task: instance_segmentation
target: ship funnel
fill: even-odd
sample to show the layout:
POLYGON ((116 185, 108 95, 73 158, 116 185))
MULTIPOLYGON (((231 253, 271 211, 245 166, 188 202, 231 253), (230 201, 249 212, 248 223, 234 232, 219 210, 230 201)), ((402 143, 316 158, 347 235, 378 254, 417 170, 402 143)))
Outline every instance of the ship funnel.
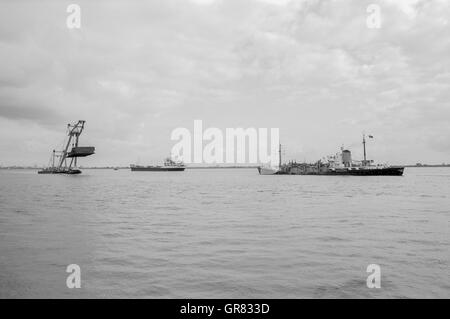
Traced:
POLYGON ((347 150, 343 150, 342 153, 342 161, 345 167, 351 167, 352 162, 351 155, 351 151, 347 150))

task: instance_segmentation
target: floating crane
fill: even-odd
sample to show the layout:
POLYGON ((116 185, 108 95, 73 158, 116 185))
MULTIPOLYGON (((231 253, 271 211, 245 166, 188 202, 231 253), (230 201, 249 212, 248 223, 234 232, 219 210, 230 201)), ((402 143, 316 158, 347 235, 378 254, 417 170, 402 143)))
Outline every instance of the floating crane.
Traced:
POLYGON ((95 147, 89 146, 78 146, 79 142, 79 138, 84 129, 85 121, 80 119, 76 124, 67 124, 68 134, 68 140, 63 150, 59 151, 53 150, 51 160, 51 165, 43 170, 38 171, 38 174, 80 174, 81 170, 77 169, 77 158, 89 156, 95 153, 95 147), (69 146, 73 146, 72 147, 69 153, 69 146))

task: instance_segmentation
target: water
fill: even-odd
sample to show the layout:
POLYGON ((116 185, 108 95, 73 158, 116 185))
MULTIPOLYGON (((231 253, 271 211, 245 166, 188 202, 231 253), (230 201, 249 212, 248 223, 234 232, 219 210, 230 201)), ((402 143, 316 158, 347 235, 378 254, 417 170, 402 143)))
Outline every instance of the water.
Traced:
POLYGON ((271 176, 259 176, 256 169, 190 170, 178 173, 132 172, 128 170, 85 170, 81 176, 38 175, 32 170, 0 170, 0 297, 72 298, 123 297, 168 298, 292 298, 403 297, 450 298, 449 266, 450 168, 407 168, 404 177, 271 176), (81 289, 67 289, 66 284, 66 266, 77 263, 81 268, 81 289), (366 287, 366 269, 369 264, 378 264, 381 268, 381 289, 371 289, 366 287))

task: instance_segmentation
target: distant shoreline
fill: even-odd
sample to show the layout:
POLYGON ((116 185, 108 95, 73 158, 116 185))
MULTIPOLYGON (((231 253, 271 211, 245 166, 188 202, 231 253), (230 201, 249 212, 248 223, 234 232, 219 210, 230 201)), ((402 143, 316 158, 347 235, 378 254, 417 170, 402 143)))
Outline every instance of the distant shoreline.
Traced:
POLYGON ((404 167, 409 167, 426 168, 443 167, 450 167, 450 164, 446 164, 444 165, 440 164, 438 165, 439 164, 433 165, 434 164, 427 165, 429 164, 424 164, 422 165, 404 165, 404 167))
MULTIPOLYGON (((186 169, 254 169, 259 166, 191 166, 193 167, 186 166, 186 169)), ((450 168, 450 164, 422 164, 420 165, 396 165, 398 166, 402 166, 410 168, 412 167, 417 168, 450 168)), ((44 167, 38 167, 16 166, 7 166, 5 167, 0 167, 0 170, 27 169, 34 170, 39 170, 44 167)), ((78 167, 81 169, 117 169, 121 170, 126 169, 130 169, 130 167, 119 167, 107 166, 105 167, 78 167)))
MULTIPOLYGON (((255 169, 259 166, 216 166, 212 167, 205 166, 201 167, 186 167, 187 171, 189 169, 255 169)), ((45 168, 43 167, 26 167, 16 166, 12 166, 10 167, 0 167, 0 170, 18 170, 22 169, 35 170, 39 170, 45 168)), ((116 169, 121 170, 126 169, 130 169, 130 167, 79 167, 79 169, 108 169, 112 170, 116 169)))

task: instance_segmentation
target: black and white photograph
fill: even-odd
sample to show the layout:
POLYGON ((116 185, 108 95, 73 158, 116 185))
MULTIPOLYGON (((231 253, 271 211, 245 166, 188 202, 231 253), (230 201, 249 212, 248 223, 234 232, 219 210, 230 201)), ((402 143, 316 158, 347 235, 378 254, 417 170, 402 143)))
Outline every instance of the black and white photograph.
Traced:
POLYGON ((333 299, 449 299, 450 288, 450 0, 18 0, 0 0, 0 299, 134 299, 178 301, 166 305, 166 318, 226 318, 236 314, 243 318, 271 318, 277 316, 276 300, 333 299))

